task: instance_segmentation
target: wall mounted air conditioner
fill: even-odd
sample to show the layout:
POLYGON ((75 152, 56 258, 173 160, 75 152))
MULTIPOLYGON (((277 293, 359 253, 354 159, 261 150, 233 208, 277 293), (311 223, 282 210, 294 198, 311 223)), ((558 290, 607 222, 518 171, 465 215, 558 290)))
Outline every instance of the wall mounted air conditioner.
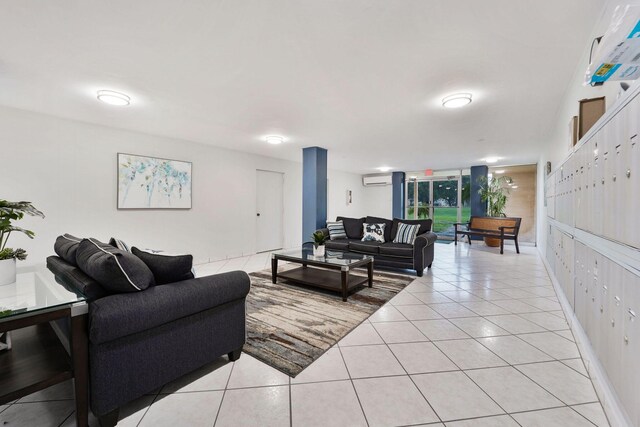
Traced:
POLYGON ((362 177, 363 181, 363 186, 383 186, 392 184, 392 178, 391 174, 378 174, 376 175, 366 175, 362 177))

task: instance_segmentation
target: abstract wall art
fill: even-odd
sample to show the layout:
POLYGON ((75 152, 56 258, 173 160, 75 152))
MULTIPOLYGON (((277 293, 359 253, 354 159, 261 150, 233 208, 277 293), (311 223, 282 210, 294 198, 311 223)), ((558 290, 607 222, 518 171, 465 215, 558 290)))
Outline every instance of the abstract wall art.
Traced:
POLYGON ((118 209, 190 209, 192 205, 192 163, 183 161, 118 153, 117 157, 118 173, 118 209))

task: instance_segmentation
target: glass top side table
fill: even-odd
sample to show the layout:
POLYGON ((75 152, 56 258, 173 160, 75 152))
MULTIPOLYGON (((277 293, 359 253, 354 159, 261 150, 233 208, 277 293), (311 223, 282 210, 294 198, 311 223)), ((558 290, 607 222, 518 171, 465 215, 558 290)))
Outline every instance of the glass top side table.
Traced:
POLYGON ((54 274, 44 266, 40 266, 21 271, 18 275, 15 283, 0 286, 0 334, 11 331, 10 348, 0 351, 0 404, 6 403, 72 378, 75 384, 76 412, 76 422, 78 426, 86 426, 88 421, 88 358, 87 321, 88 305, 84 296, 79 292, 69 289, 57 282, 54 274), (53 322, 68 320, 69 328, 68 346, 64 345, 54 331, 53 322))

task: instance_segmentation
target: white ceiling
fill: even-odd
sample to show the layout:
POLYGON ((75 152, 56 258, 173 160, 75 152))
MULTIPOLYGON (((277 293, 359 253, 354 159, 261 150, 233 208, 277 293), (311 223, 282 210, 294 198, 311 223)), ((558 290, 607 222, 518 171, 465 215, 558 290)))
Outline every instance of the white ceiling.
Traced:
POLYGON ((0 0, 0 104, 93 123, 300 161, 302 147, 319 145, 329 150, 330 167, 361 173, 374 173, 376 167, 386 165, 398 170, 443 169, 479 164, 485 156, 502 156, 501 164, 536 163, 555 113, 603 5, 603 0, 217 0, 108 0, 0 0), (116 89, 132 96, 130 107, 112 107, 95 101, 97 89, 116 89), (440 106, 441 97, 460 90, 474 93, 474 102, 464 109, 446 110, 440 106), (290 141, 279 146, 269 146, 259 138, 272 133, 285 135, 290 141))

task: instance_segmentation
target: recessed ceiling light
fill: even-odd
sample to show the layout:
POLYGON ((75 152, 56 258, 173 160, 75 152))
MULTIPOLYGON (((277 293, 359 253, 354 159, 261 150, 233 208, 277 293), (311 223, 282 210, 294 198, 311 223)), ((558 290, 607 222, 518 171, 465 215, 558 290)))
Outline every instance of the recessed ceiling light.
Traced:
POLYGON ((384 167, 379 167, 378 170, 382 172, 387 172, 391 170, 391 167, 383 166, 384 167))
POLYGON ((275 145, 282 144, 280 143, 284 142, 284 137, 275 135, 265 136, 265 141, 270 144, 275 145))
POLYGON ((496 163, 496 162, 501 159, 498 157, 487 157, 483 160, 487 163, 496 163))
POLYGON ((494 173, 497 174, 501 174, 505 173, 505 170, 495 170, 494 173))
POLYGON ((448 108, 459 108, 467 105, 472 102, 472 93, 457 93, 448 96, 442 99, 442 103, 443 107, 448 108))
POLYGON ((130 104, 130 98, 128 95, 114 91, 108 90, 98 90, 97 93, 97 99, 105 103, 116 106, 126 106, 130 104))

